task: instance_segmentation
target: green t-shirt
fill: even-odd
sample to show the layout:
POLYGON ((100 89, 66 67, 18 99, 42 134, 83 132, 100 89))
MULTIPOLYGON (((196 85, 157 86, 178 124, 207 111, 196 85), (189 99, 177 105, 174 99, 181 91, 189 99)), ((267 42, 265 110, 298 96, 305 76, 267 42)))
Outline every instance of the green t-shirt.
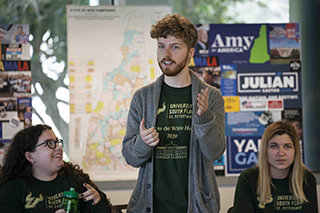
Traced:
POLYGON ((234 213, 250 212, 261 213, 285 212, 288 213, 318 213, 317 203, 316 180, 313 174, 309 171, 305 171, 305 181, 303 185, 303 190, 309 202, 307 204, 306 202, 302 203, 298 200, 295 197, 289 190, 289 177, 282 179, 272 179, 272 183, 274 184, 275 188, 273 186, 271 192, 272 196, 267 203, 259 203, 259 196, 256 191, 257 191, 257 186, 258 174, 259 172, 257 167, 253 167, 242 172, 238 179, 235 195, 234 206, 234 213))
MULTIPOLYGON (((63 191, 69 191, 71 187, 74 188, 77 193, 82 193, 78 187, 76 183, 70 175, 58 175, 54 180, 50 181, 42 181, 35 178, 34 177, 29 181, 21 178, 17 178, 9 181, 0 189, 0 213, 16 213, 20 212, 29 213, 53 213, 60 209, 61 203, 63 196, 63 191)), ((101 200, 96 206, 92 206, 92 201, 84 202, 82 198, 79 201, 79 209, 81 212, 102 213, 111 212, 109 204, 104 193, 100 192, 101 200)))
POLYGON ((157 114, 156 129, 159 134, 160 142, 155 148, 154 167, 154 178, 153 195, 154 213, 171 213, 187 212, 188 206, 188 180, 189 152, 192 116, 192 110, 191 85, 183 88, 173 88, 164 83, 163 82, 157 114))

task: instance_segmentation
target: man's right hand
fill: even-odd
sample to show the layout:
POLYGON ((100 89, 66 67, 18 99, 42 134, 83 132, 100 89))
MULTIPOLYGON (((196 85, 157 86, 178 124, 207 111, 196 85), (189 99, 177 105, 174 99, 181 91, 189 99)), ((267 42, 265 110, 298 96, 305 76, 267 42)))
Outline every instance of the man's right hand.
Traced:
POLYGON ((145 120, 144 117, 140 123, 140 134, 142 139, 148 146, 152 147, 156 146, 159 142, 159 133, 156 131, 154 127, 152 127, 148 129, 145 128, 145 120))

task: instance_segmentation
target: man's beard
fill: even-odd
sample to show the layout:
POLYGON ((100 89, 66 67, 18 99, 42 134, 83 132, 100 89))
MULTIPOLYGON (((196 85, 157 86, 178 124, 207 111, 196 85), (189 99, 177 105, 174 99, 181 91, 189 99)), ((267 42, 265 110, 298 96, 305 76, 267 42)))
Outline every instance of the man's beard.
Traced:
POLYGON ((186 55, 186 58, 180 63, 176 64, 176 62, 169 58, 165 58, 161 60, 161 62, 158 61, 158 64, 164 75, 169 76, 175 76, 179 74, 184 68, 188 62, 188 55, 186 55), (176 66, 176 67, 172 69, 173 68, 163 68, 162 65, 164 61, 169 61, 175 64, 172 66, 176 66))

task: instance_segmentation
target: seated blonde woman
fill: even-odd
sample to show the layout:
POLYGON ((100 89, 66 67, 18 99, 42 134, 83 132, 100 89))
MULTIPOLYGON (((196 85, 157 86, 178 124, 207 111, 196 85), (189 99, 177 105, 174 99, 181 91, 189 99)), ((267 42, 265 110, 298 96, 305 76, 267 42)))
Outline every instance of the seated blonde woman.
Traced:
POLYGON ((317 195, 316 186, 316 178, 306 167, 302 162, 298 135, 294 127, 288 122, 282 122, 278 121, 271 124, 265 131, 261 140, 258 165, 242 172, 238 179, 235 195, 233 213, 287 212, 293 212, 318 213, 317 195))

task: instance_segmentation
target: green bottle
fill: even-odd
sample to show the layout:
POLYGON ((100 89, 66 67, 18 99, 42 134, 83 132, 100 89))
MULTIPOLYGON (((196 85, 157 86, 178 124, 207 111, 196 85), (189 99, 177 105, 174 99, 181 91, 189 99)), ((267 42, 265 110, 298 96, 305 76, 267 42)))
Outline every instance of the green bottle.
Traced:
POLYGON ((79 194, 75 192, 75 190, 74 188, 70 188, 70 191, 64 191, 63 196, 61 207, 61 209, 65 209, 66 211, 66 213, 77 213, 78 211, 78 204, 79 194))

